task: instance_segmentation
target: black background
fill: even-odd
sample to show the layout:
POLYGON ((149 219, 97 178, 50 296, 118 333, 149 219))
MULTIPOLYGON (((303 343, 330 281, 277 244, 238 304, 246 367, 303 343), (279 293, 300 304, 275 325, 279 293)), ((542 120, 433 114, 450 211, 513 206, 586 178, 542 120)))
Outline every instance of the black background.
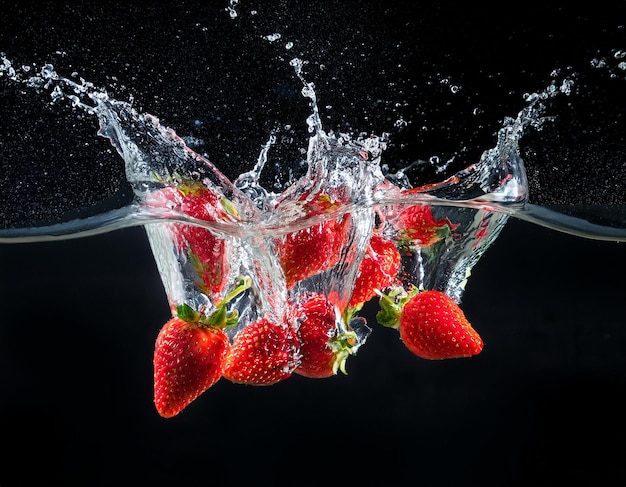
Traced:
MULTIPOLYGON (((142 228, 131 228, 80 240, 0 246, 0 294, 4 311, 0 320, 0 417, 4 454, 0 458, 0 485, 114 485, 133 482, 143 485, 390 485, 465 486, 626 485, 626 408, 625 252, 623 244, 582 239, 512 220, 474 269, 461 305, 485 341, 485 351, 475 358, 431 363, 412 356, 402 345, 395 331, 376 327, 365 346, 348 363, 348 375, 318 381, 295 376, 273 387, 255 388, 220 382, 174 419, 160 419, 152 404, 152 354, 155 337, 170 311, 142 228)), ((620 46, 616 19, 623 2, 581 10, 543 5, 513 5, 506 11, 467 5, 460 10, 436 5, 371 2, 270 2, 252 5, 242 0, 235 21, 227 16, 227 3, 105 4, 0 3, 0 51, 24 63, 54 62, 102 86, 115 84, 117 97, 135 96, 135 103, 184 135, 200 129, 190 121, 202 120, 207 153, 226 172, 236 173, 253 163, 270 130, 281 124, 293 124, 292 136, 306 140, 305 119, 309 112, 287 60, 294 54, 311 61, 311 74, 323 103, 334 106, 324 123, 367 131, 391 131, 398 116, 413 120, 416 130, 396 133, 396 140, 413 137, 418 154, 397 146, 388 154, 406 162, 441 150, 462 154, 469 159, 491 145, 502 118, 520 110, 522 91, 543 88, 551 70, 620 46), (455 76, 483 109, 482 119, 466 124, 464 112, 434 88, 431 94, 417 81, 423 72, 455 76), (274 31, 298 44, 289 54, 259 37, 274 31), (416 136, 417 123, 437 128, 416 136), (403 97, 411 102, 402 109, 394 104, 403 97)))

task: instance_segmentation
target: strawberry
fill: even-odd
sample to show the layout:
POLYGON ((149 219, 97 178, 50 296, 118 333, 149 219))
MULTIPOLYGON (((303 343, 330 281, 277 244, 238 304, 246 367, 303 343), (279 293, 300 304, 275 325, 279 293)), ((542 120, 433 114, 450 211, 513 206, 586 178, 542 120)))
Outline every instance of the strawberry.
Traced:
POLYGON ((397 232, 397 239, 401 242, 408 245, 417 244, 422 248, 426 248, 431 246, 450 235, 452 229, 456 228, 459 225, 454 225, 446 218, 435 220, 430 206, 426 205, 413 205, 404 208, 394 217, 390 219, 390 223, 397 232))
MULTIPOLYGON (((227 281, 228 267, 228 260, 226 242, 212 233, 209 229, 198 226, 178 223, 172 223, 169 228, 174 242, 179 252, 184 255, 196 271, 197 283, 200 289, 216 297, 222 292, 227 281)), ((166 207, 172 210, 203 221, 209 222, 224 218, 235 211, 231 203, 225 198, 221 198, 214 192, 197 182, 189 180, 185 180, 176 186, 168 186, 152 194, 149 198, 148 202, 151 206, 166 207)))
POLYGON ((352 314, 362 308, 363 304, 368 301, 376 295, 376 290, 388 287, 395 283, 395 278, 400 268, 401 258, 400 254, 394 242, 385 238, 380 233, 374 233, 371 237, 365 254, 360 264, 352 295, 348 304, 348 308, 352 314))
POLYGON ((223 376, 234 383, 253 385, 271 385, 288 378, 296 367, 299 359, 297 337, 289 324, 273 322, 265 316, 248 325, 235 336, 224 366, 223 376))
POLYGON ((194 400, 218 381, 222 377, 223 366, 229 347, 229 340, 222 329, 204 325, 198 322, 189 322, 175 316, 163 326, 156 340, 154 355, 154 400, 158 413, 166 419, 175 416, 194 400))
MULTIPOLYGON (((289 233, 277 240, 277 253, 286 281, 287 289, 292 288, 296 283, 313 275, 331 268, 337 264, 340 258, 340 254, 347 241, 347 231, 349 219, 349 215, 344 215, 338 218, 329 219, 300 230, 289 233)), ((319 215, 329 212, 336 208, 338 203, 322 192, 313 202, 308 202, 302 206, 308 217, 319 215)))
POLYGON ((163 418, 170 418, 178 414, 194 400, 217 382, 221 378, 230 343, 223 329, 237 323, 238 317, 237 311, 227 312, 225 305, 237 295, 250 287, 251 279, 241 278, 238 286, 223 300, 209 317, 203 316, 184 303, 177 307, 177 315, 164 324, 157 337, 153 356, 154 378, 154 401, 157 411, 163 418))
POLYGON ((342 330, 337 326, 335 308, 324 295, 316 294, 306 300, 299 309, 303 317, 298 330, 300 345, 301 360, 294 372, 300 375, 311 378, 325 378, 336 374, 339 369, 345 374, 345 363, 348 356, 352 353, 353 347, 356 343, 356 334, 352 331, 342 330))
POLYGON ((377 316, 381 324, 399 329, 401 340, 411 352, 420 357, 433 360, 468 357, 476 355, 482 351, 483 343, 481 338, 471 325, 459 305, 445 293, 434 290, 423 291, 416 294, 415 290, 408 295, 402 293, 383 295, 381 301, 382 310, 377 316))

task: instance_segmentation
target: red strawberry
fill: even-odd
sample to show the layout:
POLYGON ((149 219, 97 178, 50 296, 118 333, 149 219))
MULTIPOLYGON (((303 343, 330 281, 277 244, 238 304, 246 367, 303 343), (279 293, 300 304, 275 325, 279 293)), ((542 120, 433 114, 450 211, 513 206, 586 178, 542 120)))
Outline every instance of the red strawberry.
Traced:
POLYGON ((357 311, 368 301, 376 295, 376 290, 388 287, 395 283, 395 279, 400 267, 401 257, 399 252, 394 242, 385 238, 378 233, 374 233, 371 238, 365 254, 360 264, 352 295, 348 304, 348 308, 357 311))
POLYGON ((226 359, 223 376, 234 383, 253 385, 271 385, 288 378, 296 367, 299 359, 297 337, 291 327, 285 323, 276 323, 264 317, 246 326, 236 335, 226 359))
POLYGON ((446 294, 435 290, 430 290, 413 294, 404 299, 394 299, 393 295, 382 296, 381 303, 383 309, 378 316, 380 322, 385 325, 399 328, 401 338, 403 342, 411 352, 420 357, 433 360, 469 357, 479 354, 483 347, 483 342, 480 336, 472 327, 459 305, 446 294))
MULTIPOLYGON (((174 241, 179 251, 185 255, 197 273, 197 285, 204 291, 215 297, 222 292, 227 281, 228 267, 228 260, 226 244, 224 240, 214 235, 209 229, 193 225, 174 223, 169 227, 174 241)), ((170 186, 158 191, 150 196, 149 205, 159 207, 165 207, 203 221, 210 222, 227 217, 228 213, 234 211, 232 204, 198 182, 187 180, 176 186, 170 186)))
POLYGON ((315 294, 305 302, 300 308, 303 318, 298 331, 298 336, 300 340, 300 346, 301 360, 294 372, 300 375, 312 378, 325 378, 336 374, 339 369, 345 374, 345 363, 348 355, 352 353, 352 348, 356 343, 356 334, 352 331, 343 331, 337 326, 335 308, 324 295, 315 294))
POLYGON ((196 322, 189 322, 175 316, 163 326, 156 340, 154 355, 154 400, 158 413, 166 419, 175 416, 194 400, 213 385, 221 378, 224 364, 229 347, 229 340, 223 330, 196 322))
MULTIPOLYGON (((277 252, 286 280, 287 288, 291 288, 299 281, 331 268, 338 263, 341 252, 347 241, 347 229, 350 216, 346 214, 338 218, 326 220, 303 229, 288 234, 277 240, 277 252)), ((328 195, 322 194, 317 196, 315 202, 304 204, 304 210, 308 216, 320 215, 331 211, 337 207, 337 202, 332 201, 328 195)))
POLYGON ((446 218, 439 220, 435 220, 430 206, 426 205, 413 205, 405 208, 396 216, 390 219, 392 225, 398 233, 397 238, 402 242, 409 242, 418 244, 422 248, 429 247, 450 235, 452 229, 459 225, 454 225, 446 218))
POLYGON ((221 378, 228 351, 230 347, 230 342, 223 329, 236 324, 238 320, 238 310, 226 311, 226 304, 251 286, 251 278, 241 277, 236 285, 208 317, 197 312, 185 304, 178 305, 176 315, 163 326, 156 340, 153 359, 154 373, 154 402, 158 412, 162 417, 169 418, 175 416, 194 400, 217 382, 221 378))

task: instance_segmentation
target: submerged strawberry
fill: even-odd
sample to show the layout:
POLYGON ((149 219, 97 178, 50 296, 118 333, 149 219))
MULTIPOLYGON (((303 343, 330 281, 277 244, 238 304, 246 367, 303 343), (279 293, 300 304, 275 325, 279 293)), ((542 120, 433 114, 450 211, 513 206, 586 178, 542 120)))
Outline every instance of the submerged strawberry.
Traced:
POLYGON ((430 206, 426 205, 413 205, 402 209, 398 215, 390 219, 390 223, 397 232, 397 238, 401 243, 410 244, 417 244, 422 248, 426 248, 431 246, 450 235, 452 229, 459 225, 454 225, 446 218, 435 220, 430 206))
MULTIPOLYGON (((277 253, 286 281, 287 288, 291 288, 299 281, 331 268, 339 262, 341 252, 347 241, 347 230, 350 217, 346 214, 338 218, 329 219, 300 230, 288 234, 277 240, 277 253)), ((304 208, 308 218, 330 212, 337 207, 338 203, 325 194, 319 194, 313 202, 305 203, 304 208)))
POLYGON ((300 375, 312 378, 324 378, 336 375, 338 370, 346 374, 345 365, 347 357, 351 354, 356 341, 356 334, 352 331, 340 329, 337 324, 337 317, 334 307, 324 295, 315 294, 303 303, 299 309, 303 317, 298 330, 300 345, 301 360, 294 372, 300 375))
MULTIPOLYGON (((177 223, 171 223, 169 229, 178 250, 191 264, 196 273, 198 287, 212 296, 217 296, 223 292, 227 280, 228 270, 228 256, 226 242, 212 233, 209 229, 200 226, 177 223)), ((226 218, 228 214, 234 211, 230 202, 196 181, 186 180, 175 186, 168 186, 150 195, 148 202, 152 206, 167 208, 205 222, 211 222, 226 218)))
POLYGON ((348 304, 348 309, 356 311, 362 308, 363 304, 373 298, 376 294, 376 290, 381 290, 394 284, 400 267, 401 257, 399 252, 394 242, 385 238, 378 233, 374 233, 371 238, 365 254, 360 264, 352 295, 348 304))
POLYGON ((286 323, 277 323, 264 317, 248 325, 235 336, 224 366, 223 376, 234 383, 253 385, 271 385, 290 377, 298 362, 299 357, 297 337, 291 326, 286 323))
POLYGON ((433 360, 470 357, 479 354, 483 348, 483 341, 479 335, 474 329, 457 303, 445 293, 434 290, 430 290, 417 293, 414 292, 405 297, 391 294, 382 296, 380 301, 382 309, 377 316, 381 324, 399 329, 401 338, 403 342, 411 352, 420 357, 433 360))

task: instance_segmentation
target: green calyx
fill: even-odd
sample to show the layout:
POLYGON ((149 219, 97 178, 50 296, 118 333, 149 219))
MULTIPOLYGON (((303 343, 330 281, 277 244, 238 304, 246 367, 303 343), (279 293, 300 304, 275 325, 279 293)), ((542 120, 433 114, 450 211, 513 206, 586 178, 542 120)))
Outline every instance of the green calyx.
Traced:
MULTIPOLYGON (((443 224, 431 227, 425 231, 422 230, 427 236, 430 231, 436 237, 425 242, 416 241, 417 236, 413 235, 414 231, 404 230, 400 231, 398 242, 399 247, 404 250, 413 251, 417 248, 424 250, 446 239, 451 236, 453 228, 447 219, 443 224)), ((416 232, 418 236, 421 232, 416 232)))
MULTIPOLYGON (((195 196, 199 196, 211 190, 199 181, 190 178, 176 173, 173 174, 167 179, 153 172, 153 178, 156 182, 165 183, 172 182, 183 197, 195 196)), ((220 202, 222 207, 227 215, 237 218, 239 217, 239 213, 234 203, 224 196, 220 196, 220 202)))
POLYGON ((244 291, 251 287, 252 281, 250 277, 246 276, 241 276, 238 281, 237 284, 222 300, 217 303, 215 308, 211 314, 207 316, 197 311, 187 304, 183 303, 177 306, 176 313, 179 318, 189 322, 199 323, 208 327, 221 328, 221 329, 237 325, 239 316, 238 310, 227 311, 227 304, 244 291))
POLYGON ((345 375, 347 375, 346 366, 347 357, 353 353, 353 348, 357 342, 357 334, 353 331, 346 331, 341 333, 334 339, 330 341, 328 345, 334 354, 335 358, 332 366, 333 374, 337 374, 339 370, 345 375))
POLYGON ((451 228, 448 223, 446 223, 441 226, 436 228, 435 232, 439 240, 443 240, 447 238, 451 235, 451 228))
POLYGON ((227 198, 223 196, 220 198, 220 202, 225 212, 230 216, 237 218, 239 217, 239 213, 233 202, 227 198))
POLYGON ((180 193, 185 197, 192 196, 197 196, 203 194, 209 190, 201 183, 197 181, 191 179, 185 178, 180 178, 177 182, 177 188, 180 193))
POLYGON ((401 315, 406 303, 420 292, 413 284, 408 292, 402 286, 397 286, 393 288, 387 293, 377 292, 380 297, 379 304, 381 309, 376 315, 376 319, 379 324, 391 328, 398 329, 401 315))

